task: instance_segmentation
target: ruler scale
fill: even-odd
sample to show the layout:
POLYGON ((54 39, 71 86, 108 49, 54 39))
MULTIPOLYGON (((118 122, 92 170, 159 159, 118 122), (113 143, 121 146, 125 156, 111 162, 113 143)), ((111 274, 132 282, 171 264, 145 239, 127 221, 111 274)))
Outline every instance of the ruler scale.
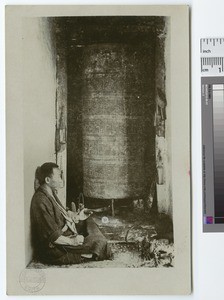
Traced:
POLYGON ((202 176, 203 192, 203 232, 219 232, 224 231, 224 38, 205 38, 200 40, 201 64, 201 86, 202 120, 202 166, 203 172, 202 176))

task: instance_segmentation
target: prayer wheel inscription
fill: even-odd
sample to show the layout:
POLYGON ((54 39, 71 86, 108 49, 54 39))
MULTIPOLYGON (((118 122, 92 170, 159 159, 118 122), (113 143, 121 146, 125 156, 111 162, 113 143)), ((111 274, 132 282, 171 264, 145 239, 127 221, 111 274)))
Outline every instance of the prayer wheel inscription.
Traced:
POLYGON ((150 159, 154 145, 152 134, 153 126, 152 106, 154 102, 154 73, 153 46, 110 44, 86 45, 83 50, 82 91, 82 107, 83 165, 83 190, 86 197, 102 199, 118 199, 138 197, 142 197, 149 191, 150 159))

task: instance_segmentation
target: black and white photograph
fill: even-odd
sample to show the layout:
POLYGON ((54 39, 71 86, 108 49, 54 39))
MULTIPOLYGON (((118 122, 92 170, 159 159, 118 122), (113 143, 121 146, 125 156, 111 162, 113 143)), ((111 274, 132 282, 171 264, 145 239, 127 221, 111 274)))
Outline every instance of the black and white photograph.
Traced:
MULTIPOLYGON (((168 125, 170 116, 166 112, 167 101, 166 92, 166 61, 167 33, 170 21, 163 17, 120 17, 77 17, 39 18, 28 20, 26 28, 34 24, 39 32, 43 56, 48 50, 48 58, 54 60, 56 73, 52 69, 52 75, 56 76, 55 147, 55 161, 43 163, 36 171, 35 184, 36 193, 31 203, 31 237, 33 241, 33 249, 37 256, 32 259, 31 267, 40 262, 61 265, 79 264, 83 267, 174 267, 172 209, 172 192, 170 184, 169 143, 170 135, 168 125), (74 218, 75 232, 69 227, 67 217, 74 218), (59 200, 55 194, 61 186, 65 195, 59 200), (64 178, 57 177, 60 171, 64 178), (57 181, 62 178, 62 187, 57 181)), ((24 36, 25 51, 29 50, 30 37, 24 36)))
POLYGON ((84 7, 80 6, 60 7, 26 6, 18 7, 8 6, 6 25, 7 98, 7 145, 10 150, 8 157, 8 188, 16 181, 20 183, 15 190, 8 189, 8 206, 18 207, 15 223, 22 234, 19 253, 13 256, 13 242, 9 240, 13 230, 11 221, 12 215, 7 214, 9 252, 8 257, 8 287, 12 294, 70 294, 97 294, 97 284, 108 276, 111 280, 111 286, 107 283, 101 292, 110 294, 184 293, 190 293, 190 212, 189 81, 188 74, 189 70, 188 51, 182 46, 188 43, 188 6, 161 7, 155 6, 142 8, 135 6, 112 6, 84 7), (53 285, 54 280, 72 275, 80 274, 77 284, 86 276, 97 283, 83 290, 72 285, 65 291, 62 287, 53 285), (160 288, 158 282, 151 287, 143 287, 144 279, 133 292, 133 284, 138 276, 148 276, 155 282, 155 273, 165 285, 160 288), (13 257, 17 261, 16 272, 12 276, 13 257), (187 279, 174 286, 175 279, 181 277, 187 279), (17 30, 12 24, 13 16, 18 24, 17 30), (119 286, 115 283, 119 276, 123 277, 119 286), (18 194, 16 205, 13 199, 13 194, 18 194), (16 162, 16 171, 12 169, 16 162), (18 138, 20 145, 15 143, 18 138))

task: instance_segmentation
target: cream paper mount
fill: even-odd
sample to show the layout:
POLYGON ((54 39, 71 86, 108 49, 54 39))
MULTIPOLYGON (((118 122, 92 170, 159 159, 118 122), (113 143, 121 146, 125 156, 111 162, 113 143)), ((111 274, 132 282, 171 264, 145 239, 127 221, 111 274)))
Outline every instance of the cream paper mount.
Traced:
POLYGON ((7 295, 92 295, 189 294, 191 290, 190 171, 189 56, 189 8, 185 6, 45 6, 6 6, 6 101, 7 135, 7 295), (126 229, 124 220, 130 213, 130 206, 126 206, 124 216, 120 218, 120 198, 129 199, 128 205, 132 204, 132 213, 143 216, 138 220, 140 231, 134 231, 132 244, 136 245, 146 238, 143 228, 149 235, 149 228, 155 227, 157 237, 146 235, 150 243, 165 245, 172 250, 169 262, 165 263, 162 256, 167 254, 166 247, 157 252, 157 264, 154 249, 145 260, 137 251, 128 251, 129 259, 126 263, 121 258, 127 255, 114 246, 114 261, 92 262, 67 266, 49 266, 33 262, 30 223, 30 205, 34 190, 34 176, 36 167, 47 161, 57 162, 63 172, 64 186, 58 195, 64 205, 69 205, 74 199, 69 200, 78 188, 71 178, 82 178, 84 195, 89 199, 101 198, 112 210, 98 216, 98 226, 110 226, 113 234, 114 219, 120 221, 126 229), (171 220, 170 236, 160 237, 154 223, 144 224, 152 215, 152 201, 158 208, 157 220, 171 220), (77 143, 81 131, 84 147, 77 143), (80 121, 80 115, 83 123, 72 123, 73 118, 80 121), (73 87, 79 84, 83 87, 79 90, 73 87), (83 168, 81 173, 77 157, 83 168), (108 166, 108 156, 112 161, 108 166))

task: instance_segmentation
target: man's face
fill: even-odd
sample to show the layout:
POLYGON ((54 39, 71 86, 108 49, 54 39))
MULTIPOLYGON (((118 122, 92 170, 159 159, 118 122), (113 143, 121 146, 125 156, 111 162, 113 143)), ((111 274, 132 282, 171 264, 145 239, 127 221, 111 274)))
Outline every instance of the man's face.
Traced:
POLYGON ((50 177, 46 177, 46 181, 47 183, 53 190, 59 188, 63 187, 63 182, 61 174, 61 170, 58 168, 54 168, 53 171, 52 175, 50 177))

